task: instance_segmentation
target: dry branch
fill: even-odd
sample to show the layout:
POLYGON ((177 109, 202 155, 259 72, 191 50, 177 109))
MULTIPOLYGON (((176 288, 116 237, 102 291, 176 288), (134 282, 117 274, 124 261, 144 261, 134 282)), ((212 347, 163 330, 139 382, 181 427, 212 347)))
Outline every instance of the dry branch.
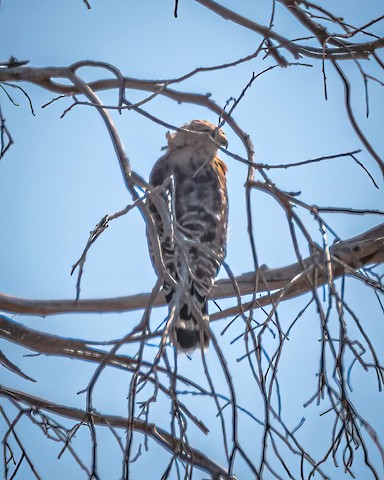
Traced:
MULTIPOLYGON (((162 80, 158 81, 144 80, 127 77, 99 80, 87 83, 88 87, 94 92, 121 88, 145 91, 164 96, 178 103, 188 103, 202 106, 207 108, 216 114, 220 117, 222 115, 225 120, 239 137, 246 143, 245 133, 240 128, 234 120, 223 112, 222 107, 209 98, 209 94, 199 94, 179 91, 169 88, 168 85, 172 83, 177 83, 185 78, 189 78, 193 74, 205 69, 196 69, 195 71, 174 80, 162 80)), ((68 79, 71 75, 73 66, 69 67, 49 67, 45 68, 23 67, 3 69, 0 68, 0 82, 25 82, 34 84, 49 91, 63 95, 69 96, 82 93, 80 89, 73 85, 62 84, 53 80, 63 78, 68 79)), ((102 66, 102 63, 88 61, 86 65, 93 66, 102 66)), ((253 54, 249 58, 253 58, 253 54)))
MULTIPOLYGON (((151 294, 142 294, 112 298, 81 300, 32 300, 10 296, 2 292, 0 296, 0 310, 12 313, 47 316, 57 314, 78 312, 97 313, 122 312, 142 309, 146 307, 151 294)), ((384 222, 361 235, 333 244, 330 248, 334 278, 350 274, 365 266, 377 263, 384 263, 384 222)), ((325 255, 324 251, 319 248, 318 252, 311 256, 304 259, 303 264, 299 262, 282 268, 262 268, 259 274, 256 292, 255 291, 255 272, 249 272, 236 277, 237 282, 241 295, 271 291, 283 289, 306 268, 312 265, 317 269, 317 285, 320 286, 327 282, 325 255)), ((236 292, 232 280, 218 280, 211 293, 211 299, 219 299, 236 297, 236 292)), ((289 294, 285 298, 291 298, 311 291, 312 287, 304 274, 300 279, 292 284, 289 294)), ((164 296, 160 293, 153 306, 162 306, 166 304, 164 296)), ((269 294, 263 301, 263 306, 273 303, 269 294)), ((223 317, 222 312, 218 312, 218 316, 223 317)))
MULTIPOLYGON (((157 95, 165 96, 179 103, 188 103, 195 104, 205 107, 224 119, 242 141, 246 150, 249 154, 248 136, 242 130, 232 117, 225 112, 222 108, 206 95, 179 91, 169 88, 169 84, 178 83, 191 76, 200 72, 232 66, 252 58, 260 52, 259 47, 254 54, 231 63, 213 67, 197 69, 177 79, 155 81, 141 80, 123 76, 118 69, 104 62, 80 61, 68 67, 52 67, 42 68, 24 67, 0 68, 0 82, 27 82, 35 84, 47 90, 64 95, 71 96, 78 94, 84 94, 90 101, 90 97, 97 98, 94 93, 101 90, 118 89, 119 93, 119 103, 115 108, 121 111, 121 108, 129 108, 157 123, 165 125, 164 122, 138 107, 125 101, 124 94, 125 89, 131 89, 152 92, 150 98, 140 103, 145 103, 157 95), (85 66, 104 68, 114 73, 116 78, 85 83, 73 73, 78 69, 85 66), (69 79, 73 85, 61 84, 53 79, 69 79)), ((349 42, 338 49, 346 53, 339 55, 327 54, 328 50, 323 43, 317 54, 319 59, 331 59, 333 65, 337 67, 336 59, 348 58, 357 62, 356 58, 367 58, 370 54, 375 53, 375 49, 384 47, 384 38, 365 44, 357 44, 353 47, 349 42)), ((343 73, 341 77, 344 84, 346 109, 351 123, 357 135, 377 163, 384 175, 384 163, 362 131, 355 118, 351 108, 349 99, 350 89, 348 80, 343 73)), ((293 42, 283 39, 286 43, 285 47, 294 52, 296 57, 304 53, 293 42)), ((135 184, 145 188, 144 183, 140 177, 131 171, 131 181, 135 184)), ((204 0, 203 4, 215 4, 209 0, 204 0)), ((307 53, 316 49, 305 47, 307 53)), ((238 15, 221 6, 217 6, 233 14, 238 15)), ((341 40, 337 40, 337 44, 342 44, 341 40)), ((93 105, 100 109, 100 104, 93 105)), ((102 115, 106 114, 106 109, 103 113, 99 110, 102 115)), ((312 31, 318 31, 313 26, 312 31)), ((337 71, 342 72, 339 66, 337 71)), ((77 101, 74 105, 82 103, 77 101)), ((115 146, 119 146, 115 140, 115 146)))
POLYGON ((13 401, 22 403, 34 409, 42 410, 68 418, 83 423, 91 416, 94 424, 115 428, 127 429, 128 424, 132 425, 134 430, 144 434, 148 436, 158 443, 172 454, 177 456, 181 460, 207 472, 214 478, 221 478, 224 480, 230 480, 234 478, 227 473, 223 468, 215 463, 198 450, 192 448, 162 429, 153 424, 137 419, 130 419, 110 415, 89 413, 83 410, 69 407, 51 402, 47 400, 18 391, 0 386, 0 395, 13 401))
POLYGON ((322 44, 330 43, 337 46, 333 48, 317 48, 307 45, 298 44, 293 41, 281 35, 269 27, 264 26, 225 7, 211 0, 194 0, 218 15, 260 35, 267 39, 279 42, 278 48, 285 48, 296 58, 303 56, 320 59, 324 58, 326 59, 349 60, 359 58, 367 58, 377 49, 384 48, 384 38, 375 39, 374 41, 361 43, 343 42, 339 39, 334 39, 335 35, 329 34, 323 26, 312 21, 305 11, 299 7, 299 3, 305 3, 292 0, 278 0, 310 31, 312 31, 323 40, 322 44))

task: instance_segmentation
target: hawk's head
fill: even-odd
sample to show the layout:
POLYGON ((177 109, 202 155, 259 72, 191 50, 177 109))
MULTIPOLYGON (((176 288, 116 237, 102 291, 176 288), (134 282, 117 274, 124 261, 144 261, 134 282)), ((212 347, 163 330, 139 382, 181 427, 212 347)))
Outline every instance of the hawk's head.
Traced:
POLYGON ((170 149, 178 148, 186 146, 193 146, 197 148, 206 147, 212 150, 215 155, 218 146, 228 147, 228 142, 223 130, 213 124, 205 120, 194 120, 189 123, 182 126, 180 130, 173 133, 167 133, 168 147, 170 149))

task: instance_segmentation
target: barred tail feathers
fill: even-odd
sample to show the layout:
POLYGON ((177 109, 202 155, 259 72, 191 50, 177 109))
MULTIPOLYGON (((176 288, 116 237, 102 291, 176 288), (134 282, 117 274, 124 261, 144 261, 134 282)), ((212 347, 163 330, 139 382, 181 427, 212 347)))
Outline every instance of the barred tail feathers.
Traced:
POLYGON ((209 321, 207 313, 202 310, 201 318, 197 319, 188 312, 188 305, 184 304, 181 309, 173 327, 172 340, 177 348, 182 351, 191 351, 201 346, 206 349, 209 345, 208 327, 209 321))
MULTIPOLYGON (((209 321, 206 297, 202 297, 196 292, 187 299, 181 301, 181 307, 177 309, 175 313, 176 317, 171 327, 170 338, 171 341, 179 351, 190 352, 201 346, 205 349, 209 346, 209 336, 208 329, 209 321), (190 305, 193 301, 194 306, 190 305), (200 315, 197 313, 201 311, 200 315)), ((166 294, 166 298, 170 306, 170 312, 174 304, 172 300, 174 291, 171 291, 166 294)))

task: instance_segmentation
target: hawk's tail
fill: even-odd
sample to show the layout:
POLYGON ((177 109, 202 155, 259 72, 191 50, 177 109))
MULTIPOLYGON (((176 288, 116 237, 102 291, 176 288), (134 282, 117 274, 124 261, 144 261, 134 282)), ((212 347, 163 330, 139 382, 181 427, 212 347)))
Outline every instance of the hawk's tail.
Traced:
MULTIPOLYGON (((195 350, 197 348, 207 348, 209 345, 209 336, 208 329, 209 321, 207 305, 207 299, 195 293, 195 296, 189 299, 189 303, 184 303, 181 307, 173 324, 170 335, 171 340, 178 350, 186 352, 195 350), (196 307, 192 314, 190 302, 194 302, 196 307), (202 312, 199 316, 196 311, 195 313, 196 308, 202 312)), ((173 291, 170 295, 166 295, 168 301, 168 296, 172 296, 173 291)))
POLYGON ((207 313, 203 311, 202 312, 201 318, 196 319, 188 310, 188 305, 184 304, 181 309, 178 317, 173 328, 174 332, 171 336, 172 341, 179 351, 192 351, 201 346, 206 349, 209 345, 208 324, 209 322, 207 313))

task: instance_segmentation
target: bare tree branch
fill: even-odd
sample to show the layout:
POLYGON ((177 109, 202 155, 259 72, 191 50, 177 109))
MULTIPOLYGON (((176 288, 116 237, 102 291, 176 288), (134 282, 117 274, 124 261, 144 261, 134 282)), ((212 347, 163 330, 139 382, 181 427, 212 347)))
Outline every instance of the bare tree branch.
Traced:
MULTIPOLYGON (((14 297, 1 292, 0 297, 0 310, 15 313, 46 316, 64 313, 77 312, 99 313, 132 311, 145 308, 148 303, 150 294, 142 294, 112 298, 81 300, 31 300, 14 297)), ((363 267, 371 264, 384 262, 384 224, 380 224, 367 232, 347 240, 338 242, 331 246, 332 263, 335 278, 344 274, 350 274, 363 267)), ((262 280, 259 280, 257 290, 254 290, 255 280, 255 272, 244 273, 235 279, 240 291, 241 295, 283 289, 296 277, 308 267, 313 266, 317 268, 317 275, 318 287, 327 282, 323 265, 324 261, 324 252, 320 250, 314 255, 303 260, 303 265, 299 262, 282 268, 262 268, 262 280)), ((216 300, 236 296, 232 280, 218 280, 211 292, 211 298, 216 300)), ((310 291, 311 287, 306 278, 302 277, 300 282, 296 283, 289 297, 297 296, 310 291)), ((161 292, 153 306, 161 306, 166 304, 164 296, 161 292)), ((270 304, 271 300, 266 299, 264 305, 270 304)))
POLYGON ((235 478, 230 475, 220 466, 216 464, 210 459, 198 450, 188 447, 184 444, 181 449, 182 440, 174 437, 164 430, 153 424, 137 419, 130 420, 126 418, 103 414, 96 414, 54 403, 42 398, 37 397, 18 391, 0 386, 0 396, 5 397, 14 402, 20 402, 32 408, 49 412, 74 420, 84 423, 89 416, 92 416, 93 421, 96 425, 100 425, 117 428, 126 429, 129 423, 131 424, 133 429, 148 436, 162 446, 172 454, 174 454, 186 463, 193 463, 194 466, 208 473, 214 478, 222 478, 226 480, 232 480, 235 478))
POLYGON ((377 49, 384 48, 384 38, 380 38, 372 42, 358 43, 345 42, 345 44, 340 46, 340 42, 335 42, 322 26, 315 24, 298 5, 300 3, 293 0, 278 0, 284 5, 311 31, 313 31, 322 38, 326 38, 328 42, 338 46, 335 48, 316 48, 306 45, 298 45, 291 40, 282 36, 270 28, 262 25, 227 8, 219 4, 212 0, 195 0, 218 15, 241 26, 257 33, 268 39, 274 40, 280 43, 277 47, 282 47, 289 51, 296 59, 306 56, 320 59, 324 56, 327 59, 347 60, 353 58, 367 58, 377 49))

